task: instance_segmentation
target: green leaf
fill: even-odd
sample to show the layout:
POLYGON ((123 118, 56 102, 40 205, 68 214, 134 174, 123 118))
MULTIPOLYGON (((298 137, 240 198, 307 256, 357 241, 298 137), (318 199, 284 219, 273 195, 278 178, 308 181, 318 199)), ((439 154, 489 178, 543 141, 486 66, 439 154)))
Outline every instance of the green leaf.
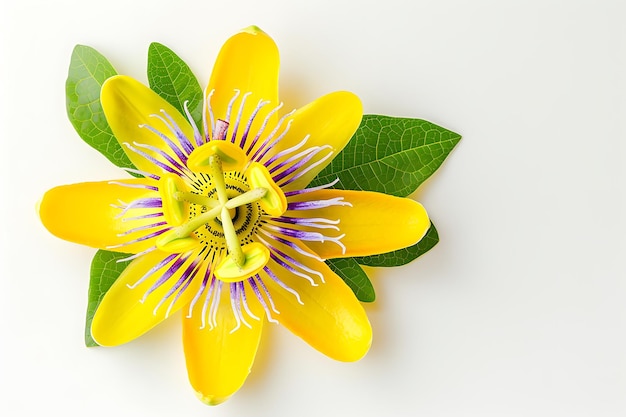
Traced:
POLYGON ((188 108, 197 126, 201 129, 202 119, 203 93, 199 83, 189 67, 184 61, 171 50, 165 46, 155 42, 150 45, 148 53, 148 77, 150 88, 180 111, 185 116, 184 102, 188 100, 188 108))
POLYGON ((431 221, 431 225, 425 236, 415 245, 405 248, 390 252, 376 255, 361 257, 357 257, 353 258, 358 264, 375 267, 391 267, 403 265, 410 262, 432 249, 439 241, 438 233, 433 223, 431 221))
POLYGON ((99 250, 95 255, 92 261, 90 275, 90 281, 88 293, 88 305, 86 318, 85 335, 85 343, 88 347, 99 346, 92 337, 90 331, 93 318, 97 308, 105 294, 131 261, 126 261, 119 262, 117 261, 132 256, 128 254, 103 250, 99 250))
MULTIPOLYGON (((436 171, 462 137, 451 131, 424 120, 375 115, 364 115, 361 124, 348 144, 318 176, 312 181, 311 186, 327 184, 339 178, 339 182, 333 187, 340 189, 374 191, 403 197, 408 196, 436 171)), ((359 264, 370 266, 389 267, 403 265, 417 258, 435 246, 439 239, 435 226, 431 222, 431 227, 424 238, 414 246, 387 253, 351 259, 359 264)), ((335 271, 341 276, 349 275, 352 270, 342 271, 339 264, 335 271)), ((347 268, 353 268, 348 263, 347 268)))
POLYGON ((375 299, 375 291, 367 275, 354 259, 350 258, 339 258, 337 259, 331 259, 326 261, 327 265, 338 275, 343 279, 352 290, 360 301, 365 302, 373 302, 375 299))
POLYGON ((335 188, 343 189, 375 191, 398 196, 407 196, 416 190, 418 186, 434 173, 461 138, 458 134, 424 120, 374 115, 365 115, 354 136, 343 150, 312 182, 311 186, 326 184, 340 178, 335 188))
POLYGON ((102 154, 113 163, 120 167, 134 167, 113 134, 103 112, 100 100, 100 93, 101 87, 105 80, 117 74, 112 66, 105 57, 91 47, 81 45, 77 45, 74 49, 71 57, 71 61, 66 82, 66 107, 69 119, 79 135, 84 141, 102 154))

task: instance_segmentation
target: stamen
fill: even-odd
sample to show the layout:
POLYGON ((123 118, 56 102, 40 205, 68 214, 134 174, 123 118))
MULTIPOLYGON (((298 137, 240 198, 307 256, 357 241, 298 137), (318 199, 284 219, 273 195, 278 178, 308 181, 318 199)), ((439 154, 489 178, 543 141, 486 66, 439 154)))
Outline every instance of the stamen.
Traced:
POLYGON ((223 173, 221 159, 219 155, 213 154, 209 156, 207 166, 216 190, 220 204, 224 205, 228 201, 228 197, 223 173))
POLYGON ((267 190, 267 192, 259 202, 264 211, 273 216, 281 216, 287 209, 287 201, 281 188, 275 183, 266 167, 258 162, 252 162, 245 173, 250 185, 255 188, 263 188, 267 190))
POLYGON ((192 249, 201 243, 191 236, 192 233, 203 225, 216 218, 222 210, 222 207, 218 206, 211 209, 186 223, 171 229, 168 234, 164 235, 156 241, 156 244, 159 249, 169 252, 178 252, 192 249))
POLYGON ((228 201, 228 197, 222 169, 222 163, 219 155, 215 154, 209 156, 208 161, 208 168, 210 172, 212 180, 216 190, 221 207, 216 207, 190 221, 188 224, 194 225, 199 224, 193 230, 197 229, 201 225, 208 221, 204 221, 204 217, 209 213, 213 216, 210 220, 215 217, 217 210, 220 210, 220 217, 229 254, 229 258, 241 269, 244 265, 246 259, 240 245, 238 237, 231 218, 230 213, 226 205, 228 201), (197 222, 202 221, 202 223, 197 222))
POLYGON ((218 206, 219 202, 215 199, 191 192, 175 192, 173 196, 176 200, 189 202, 195 204, 204 206, 208 208, 213 208, 218 206))
POLYGON ((266 188, 258 187, 260 188, 255 188, 237 196, 229 200, 224 206, 229 209, 233 209, 241 206, 247 204, 254 202, 262 198, 266 195, 268 190, 266 188))
POLYGON ((234 282, 241 281, 255 274, 263 268, 267 263, 270 257, 269 250, 258 242, 255 242, 245 245, 242 249, 237 240, 237 245, 241 251, 242 261, 239 265, 229 247, 229 253, 218 265, 215 270, 215 274, 218 279, 227 282, 234 282))
POLYGON ((188 214, 187 206, 183 202, 176 198, 176 195, 187 190, 187 187, 183 180, 179 176, 167 173, 162 176, 159 182, 159 192, 162 202, 164 216, 171 226, 177 226, 183 223, 188 214))
POLYGON ((210 161, 210 157, 214 155, 219 156, 221 164, 222 171, 243 170, 247 160, 247 156, 243 150, 234 144, 220 140, 214 140, 203 145, 195 149, 190 156, 187 165, 193 172, 200 172, 212 174, 211 169, 209 165, 210 161))
MULTIPOLYGON (((226 206, 221 207, 221 220, 228 251, 228 257, 225 259, 231 259, 238 268, 242 270, 247 260, 241 247, 237 233, 232 222, 229 210, 226 206)), ((218 272, 224 272, 223 269, 227 266, 221 263, 216 271, 216 275, 218 272)))

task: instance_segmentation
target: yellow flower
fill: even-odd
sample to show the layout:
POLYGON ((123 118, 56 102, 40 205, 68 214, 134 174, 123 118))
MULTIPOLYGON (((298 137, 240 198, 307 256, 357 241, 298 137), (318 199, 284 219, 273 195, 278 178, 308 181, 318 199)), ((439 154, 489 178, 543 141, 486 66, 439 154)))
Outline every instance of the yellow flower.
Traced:
POLYGON ((130 170, 142 178, 74 184, 52 188, 43 197, 38 214, 48 230, 60 238, 97 248, 130 253, 132 261, 104 297, 95 314, 91 330, 94 340, 104 346, 120 345, 138 337, 178 310, 182 310, 184 352, 190 381, 199 398, 207 404, 219 404, 240 388, 249 374, 265 322, 279 322, 321 352, 340 361, 356 361, 365 355, 371 344, 372 331, 365 312, 347 285, 322 261, 328 258, 362 256, 391 251, 417 243, 430 226, 424 207, 411 200, 377 193, 331 189, 332 184, 307 189, 308 184, 348 142, 360 123, 363 108, 357 96, 347 92, 329 93, 297 111, 284 113, 277 97, 279 57, 274 40, 254 26, 231 37, 219 53, 205 96, 202 126, 196 126, 188 111, 185 116, 141 83, 125 76, 111 77, 102 87, 101 102, 112 131, 137 169, 130 170))

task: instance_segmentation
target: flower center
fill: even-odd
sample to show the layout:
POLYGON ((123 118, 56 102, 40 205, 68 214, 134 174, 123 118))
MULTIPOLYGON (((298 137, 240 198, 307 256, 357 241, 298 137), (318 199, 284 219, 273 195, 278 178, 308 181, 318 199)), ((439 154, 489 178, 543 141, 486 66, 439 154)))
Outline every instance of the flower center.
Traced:
POLYGON ((270 254, 266 246, 253 240, 255 229, 263 212, 273 215, 281 215, 286 209, 286 198, 263 165, 256 163, 250 163, 246 155, 240 148, 229 142, 216 139, 197 148, 189 156, 188 167, 195 176, 187 181, 176 175, 167 174, 161 177, 159 189, 163 203, 164 214, 172 228, 157 239, 156 245, 162 251, 176 253, 190 251, 200 246, 216 250, 219 254, 225 253, 215 270, 216 277, 227 282, 239 282, 257 273, 267 264, 270 254))

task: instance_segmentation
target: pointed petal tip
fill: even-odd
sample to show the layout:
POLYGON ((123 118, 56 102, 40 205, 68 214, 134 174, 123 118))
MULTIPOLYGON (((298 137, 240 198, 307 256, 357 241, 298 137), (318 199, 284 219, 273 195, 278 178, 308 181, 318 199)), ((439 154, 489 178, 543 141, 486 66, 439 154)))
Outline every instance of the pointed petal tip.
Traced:
POLYGON ((338 91, 334 93, 343 101, 345 108, 344 112, 350 111, 354 120, 358 121, 354 130, 355 132, 358 127, 362 119, 364 110, 362 102, 360 98, 355 93, 348 91, 338 91))
POLYGON ((241 30, 241 32, 249 33, 250 34, 254 35, 261 34, 265 34, 265 32, 257 26, 255 25, 251 25, 241 30))
POLYGON ((100 91, 100 97, 103 108, 109 105, 111 98, 114 93, 114 90, 119 89, 120 85, 135 81, 133 78, 125 75, 121 75, 117 74, 119 75, 114 75, 106 79, 102 84, 100 91))
POLYGON ((364 358, 371 348, 373 333, 369 320, 367 320, 367 325, 362 327, 362 333, 359 338, 354 339, 351 344, 347 345, 340 355, 335 356, 334 359, 343 362, 356 362, 364 358))
POLYGON ((211 406, 215 406, 220 404, 227 400, 229 396, 224 397, 220 397, 209 395, 205 395, 201 392, 199 391, 194 392, 196 393, 197 398, 205 404, 211 406))
POLYGON ((93 320, 90 329, 90 333, 92 338, 97 345, 104 347, 113 347, 121 345, 127 342, 125 341, 118 341, 111 338, 107 336, 105 328, 104 330, 97 322, 94 326, 94 322, 93 320))
POLYGON ((102 85, 101 90, 103 90, 106 88, 111 88, 111 86, 117 84, 127 82, 139 82, 134 79, 135 78, 130 77, 130 76, 117 74, 110 77, 105 80, 102 85))
POLYGON ((108 344, 107 344, 101 340, 99 340, 97 335, 94 335, 94 332, 91 327, 90 330, 91 337, 95 343, 99 346, 106 347, 112 347, 116 345, 108 344))

